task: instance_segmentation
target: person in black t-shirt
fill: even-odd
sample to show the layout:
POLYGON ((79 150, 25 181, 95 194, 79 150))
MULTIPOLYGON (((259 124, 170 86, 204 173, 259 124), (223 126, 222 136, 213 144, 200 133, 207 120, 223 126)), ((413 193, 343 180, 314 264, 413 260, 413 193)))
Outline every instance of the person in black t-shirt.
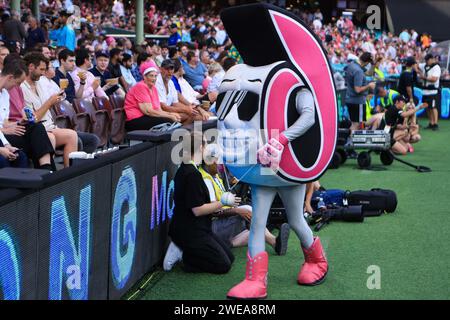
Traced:
MULTIPOLYGON (((174 244, 169 247, 168 254, 175 257, 182 249, 182 259, 185 272, 205 272, 219 274, 226 273, 230 270, 234 257, 228 246, 218 237, 212 231, 212 214, 216 214, 221 211, 223 205, 221 201, 210 202, 209 192, 201 174, 197 169, 201 161, 194 162, 194 159, 202 159, 204 141, 202 135, 194 132, 190 137, 191 141, 191 162, 181 164, 175 176, 174 181, 175 185, 174 190, 174 212, 169 229, 169 235, 174 244)), ((239 205, 240 199, 236 197, 235 202, 235 206, 239 205)))
POLYGON ((406 98, 406 102, 412 101, 416 104, 418 100, 414 95, 414 86, 417 82, 417 74, 415 70, 417 65, 416 60, 412 57, 410 57, 406 60, 405 67, 400 76, 398 88, 398 92, 406 98))
POLYGON ((394 98, 394 105, 387 106, 380 130, 384 129, 388 126, 391 137, 392 151, 398 154, 406 155, 412 148, 410 142, 417 140, 409 134, 409 129, 404 120, 412 116, 418 111, 429 106, 425 103, 417 107, 410 105, 405 110, 406 102, 406 98, 401 95, 394 98))

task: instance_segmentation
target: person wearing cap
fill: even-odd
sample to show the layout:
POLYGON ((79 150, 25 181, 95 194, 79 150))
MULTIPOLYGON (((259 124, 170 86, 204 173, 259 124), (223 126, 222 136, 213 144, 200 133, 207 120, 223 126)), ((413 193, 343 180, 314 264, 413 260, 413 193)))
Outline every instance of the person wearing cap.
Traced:
POLYGON ((411 105, 405 109, 407 99, 403 95, 399 95, 393 99, 394 104, 387 107, 383 119, 379 128, 380 130, 384 130, 390 132, 391 138, 392 151, 398 154, 406 155, 410 150, 410 153, 413 149, 410 142, 417 142, 420 140, 420 136, 411 137, 408 131, 409 128, 405 124, 405 119, 415 115, 416 112, 429 106, 425 103, 417 107, 411 105))
POLYGON ((174 23, 170 26, 170 30, 171 34, 168 40, 168 46, 174 46, 179 42, 181 41, 181 37, 179 33, 178 32, 178 26, 174 23))
POLYGON ((172 80, 175 66, 173 61, 170 58, 162 62, 160 70, 161 72, 157 78, 156 85, 162 109, 168 112, 175 112, 179 114, 182 120, 181 122, 184 124, 192 123, 194 121, 200 121, 208 119, 210 115, 204 114, 204 110, 201 110, 188 102, 184 99, 180 100, 180 96, 172 80))
POLYGON ((57 42, 57 46, 65 47, 74 52, 76 45, 76 34, 72 26, 68 22, 69 18, 72 14, 65 10, 60 12, 59 17, 56 24, 55 23, 56 28, 49 33, 49 38, 57 42))
POLYGON ((429 124, 425 129, 431 129, 434 131, 438 130, 438 111, 439 91, 441 72, 441 68, 433 54, 430 53, 425 56, 425 64, 420 68, 416 68, 419 77, 423 82, 423 101, 428 103, 429 107, 426 111, 429 119, 429 124))
POLYGON ((127 131, 142 130, 148 130, 157 125, 164 123, 180 122, 181 118, 177 113, 164 111, 161 107, 157 90, 155 85, 157 76, 159 72, 155 64, 151 62, 146 62, 141 65, 141 72, 143 76, 143 80, 139 82, 129 90, 126 96, 124 107, 126 114, 126 120, 125 127, 127 131))
POLYGON ((358 60, 350 63, 346 68, 346 83, 347 87, 345 100, 352 123, 351 130, 357 130, 360 124, 366 121, 366 110, 365 105, 367 94, 369 89, 374 90, 376 85, 376 82, 367 82, 365 74, 365 69, 372 61, 372 55, 367 52, 360 55, 358 60))
POLYGON ((405 67, 402 72, 400 76, 398 87, 398 92, 406 98, 408 102, 412 102, 416 103, 417 99, 415 99, 414 94, 414 86, 417 82, 417 76, 416 67, 417 63, 414 57, 408 57, 405 63, 405 67))
POLYGON ((108 71, 109 61, 109 53, 105 51, 97 51, 95 57, 96 55, 96 66, 89 70, 94 76, 100 78, 101 86, 102 88, 108 96, 115 94, 125 97, 125 92, 115 83, 110 81, 110 79, 113 79, 109 70, 108 71))

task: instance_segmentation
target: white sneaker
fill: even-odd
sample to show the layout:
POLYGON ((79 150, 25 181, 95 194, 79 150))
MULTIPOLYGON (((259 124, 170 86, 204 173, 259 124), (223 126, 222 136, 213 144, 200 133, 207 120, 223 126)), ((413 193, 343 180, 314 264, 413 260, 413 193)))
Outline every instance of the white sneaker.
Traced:
POLYGON ((183 253, 180 248, 179 248, 172 242, 171 242, 167 250, 163 263, 163 267, 164 271, 170 271, 176 263, 182 260, 182 255, 183 253))

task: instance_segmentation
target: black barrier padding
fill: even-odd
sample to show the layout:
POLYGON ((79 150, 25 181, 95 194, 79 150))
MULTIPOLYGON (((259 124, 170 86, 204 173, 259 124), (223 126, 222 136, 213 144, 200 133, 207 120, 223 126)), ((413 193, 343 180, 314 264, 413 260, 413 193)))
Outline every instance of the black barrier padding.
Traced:
MULTIPOLYGON (((173 208, 173 192, 168 195, 170 183, 174 178, 179 165, 174 164, 171 158, 172 149, 179 143, 177 142, 172 142, 157 147, 156 171, 158 172, 159 192, 161 189, 162 179, 162 174, 165 170, 167 173, 166 178, 166 202, 173 208), (171 198, 167 201, 167 197, 171 198)), ((155 229, 153 235, 154 246, 153 255, 153 260, 154 264, 160 263, 164 256, 166 250, 169 243, 168 232, 170 221, 168 216, 169 208, 166 207, 166 211, 160 214, 165 215, 165 221, 160 223, 155 229)), ((162 221, 162 216, 159 221, 162 221)))
POLYGON ((32 300, 37 298, 37 285, 36 281, 38 229, 38 221, 39 193, 26 196, 19 200, 4 206, 0 207, 0 300, 8 298, 14 299, 18 296, 10 296, 15 293, 19 295, 18 299, 25 300, 32 300), (19 290, 8 290, 9 295, 1 288, 8 283, 10 288, 18 288, 13 284, 18 284, 19 290), (16 263, 17 269, 12 268, 16 263), (8 246, 11 249, 7 250, 8 246))
POLYGON ((45 189, 41 191, 39 226, 38 295, 39 299, 58 299, 60 294, 61 299, 107 299, 108 278, 109 230, 111 215, 111 166, 106 166, 45 189), (64 248, 66 253, 61 261, 71 263, 71 254, 72 250, 69 240, 73 241, 75 253, 78 257, 78 262, 70 266, 65 265, 61 267, 63 275, 61 286, 57 286, 59 276, 58 272, 53 272, 58 265, 60 250, 55 250, 51 255, 51 246, 64 248), (86 294, 84 276, 77 283, 77 276, 88 271, 88 289, 86 294), (78 244, 87 238, 88 247, 87 254, 83 254, 84 245, 78 244), (80 233, 80 226, 85 230, 88 225, 89 232, 80 233), (86 258, 88 261, 89 271, 83 267, 86 258), (69 224, 68 229, 64 227, 64 219, 69 224), (67 275, 71 276, 71 282, 67 283, 67 275), (73 288, 69 296, 69 285, 73 288), (55 264, 50 267, 50 259, 55 264), (77 286, 79 282, 81 286, 77 286))
POLYGON ((76 177, 83 174, 99 168, 103 166, 117 162, 149 149, 153 146, 149 143, 143 143, 129 148, 125 148, 100 157, 99 159, 87 160, 83 163, 78 164, 75 166, 64 169, 53 173, 44 177, 44 187, 48 187, 55 184, 63 182, 76 177))
MULTIPOLYGON (((130 176, 132 170, 136 185, 136 224, 134 224, 136 235, 134 242, 134 251, 131 251, 133 244, 129 242, 125 243, 122 231, 117 237, 111 236, 109 246, 110 249, 108 298, 113 300, 120 299, 146 272, 145 266, 146 252, 151 244, 147 242, 147 237, 149 222, 148 218, 151 199, 151 191, 152 177, 155 173, 156 147, 112 165, 112 191, 113 203, 116 195, 119 182, 122 176, 130 176), (114 263, 113 248, 120 247, 121 263, 114 263), (126 281, 119 283, 117 274, 121 274, 126 276, 126 281), (118 272, 117 265, 125 266, 122 273, 118 272), (127 263, 131 264, 131 269, 128 273, 127 263), (115 239, 120 242, 120 246, 113 242, 115 239), (131 261, 126 256, 132 254, 131 261)), ((130 203, 124 202, 120 208, 120 230, 123 230, 125 217, 129 213, 130 203)), ((113 233, 113 226, 110 224, 110 232, 113 233)), ((111 214, 114 215, 114 203, 111 214)))
POLYGON ((33 193, 36 190, 22 190, 11 188, 0 188, 0 206, 7 204, 11 202, 16 201, 25 196, 33 193))

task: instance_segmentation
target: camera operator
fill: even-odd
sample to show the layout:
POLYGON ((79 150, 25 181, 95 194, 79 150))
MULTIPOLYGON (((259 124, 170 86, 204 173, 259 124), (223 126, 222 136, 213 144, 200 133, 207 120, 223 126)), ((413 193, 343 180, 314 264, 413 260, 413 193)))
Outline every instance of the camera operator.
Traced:
POLYGON ((434 131, 438 130, 438 105, 439 89, 441 73, 441 69, 438 63, 436 58, 431 54, 427 54, 425 57, 425 64, 419 68, 415 66, 416 71, 423 82, 423 102, 428 103, 428 107, 426 111, 429 119, 429 125, 425 129, 431 129, 434 131))
POLYGON ((387 107, 384 118, 380 126, 381 130, 389 131, 391 135, 391 139, 392 151, 395 153, 405 155, 410 151, 412 147, 410 143, 411 139, 411 136, 408 130, 408 126, 404 124, 406 119, 416 114, 416 112, 427 107, 427 102, 417 107, 415 107, 411 104, 407 107, 405 112, 406 99, 404 96, 400 95, 393 99, 394 105, 387 107))

